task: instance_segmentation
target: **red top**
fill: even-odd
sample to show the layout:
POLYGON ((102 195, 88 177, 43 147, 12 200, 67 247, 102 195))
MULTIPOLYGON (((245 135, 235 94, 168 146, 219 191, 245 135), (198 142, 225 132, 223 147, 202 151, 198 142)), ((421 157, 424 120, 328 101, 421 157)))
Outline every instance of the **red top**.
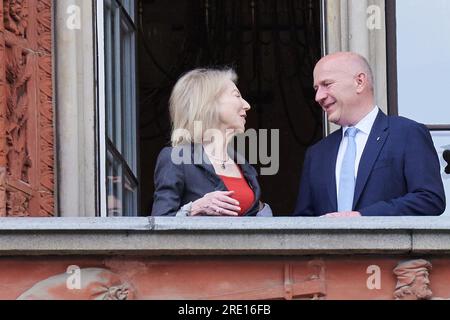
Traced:
POLYGON ((251 207, 255 199, 254 191, 252 190, 244 177, 230 177, 219 175, 223 181, 225 185, 229 191, 234 191, 232 198, 239 201, 241 210, 239 213, 239 216, 243 216, 251 207))

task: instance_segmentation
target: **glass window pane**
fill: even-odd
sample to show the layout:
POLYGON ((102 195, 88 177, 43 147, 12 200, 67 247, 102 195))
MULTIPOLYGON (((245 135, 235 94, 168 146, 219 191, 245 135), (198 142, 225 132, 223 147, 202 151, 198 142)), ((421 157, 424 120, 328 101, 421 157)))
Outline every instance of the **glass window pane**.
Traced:
POLYGON ((122 169, 120 163, 113 156, 109 151, 107 154, 107 216, 110 217, 119 216, 123 216, 123 205, 122 176, 122 169))
POLYGON ((124 124, 124 142, 123 154, 127 162, 129 162, 127 150, 130 143, 129 138, 129 127, 128 123, 129 121, 128 112, 132 106, 128 104, 129 98, 129 93, 127 89, 127 86, 130 81, 130 75, 127 69, 127 65, 129 57, 127 55, 126 48, 129 41, 129 38, 126 31, 124 22, 122 22, 121 35, 121 61, 120 63, 122 76, 121 85, 121 91, 122 93, 121 97, 122 111, 122 116, 124 124))
POLYGON ((137 214, 137 187, 127 175, 125 175, 124 184, 123 186, 124 190, 124 215, 127 216, 132 216, 137 214))
POLYGON ((105 85, 106 117, 107 121, 106 125, 108 138, 114 143, 114 130, 115 126, 113 124, 115 105, 115 101, 113 93, 114 84, 115 64, 115 58, 114 43, 116 42, 115 35, 113 29, 115 18, 113 9, 112 9, 110 1, 106 1, 105 6, 105 27, 104 25, 105 35, 104 37, 105 41, 105 85))
POLYGON ((132 143, 129 144, 133 147, 130 151, 132 156, 132 159, 129 164, 133 171, 136 176, 138 175, 138 163, 137 159, 138 153, 138 126, 139 128, 137 113, 138 115, 138 108, 136 88, 137 79, 136 72, 136 34, 131 32, 130 36, 131 38, 129 50, 130 50, 130 57, 133 57, 133 60, 129 62, 130 74, 132 75, 132 79, 129 83, 130 91, 130 100, 129 105, 133 106, 130 111, 131 120, 131 124, 129 130, 131 138, 132 143))
POLYGON ((397 11, 397 53, 398 75, 398 104, 399 114, 425 124, 449 124, 450 120, 443 115, 448 114, 448 105, 442 102, 442 94, 446 93, 449 87, 447 78, 450 73, 450 42, 449 38, 450 30, 450 0, 396 0, 397 11))
POLYGON ((124 8, 127 12, 132 21, 135 21, 135 0, 120 0, 121 3, 124 8))
POLYGON ((114 82, 115 82, 113 95, 115 100, 114 121, 114 144, 117 150, 119 150, 122 154, 122 135, 123 131, 122 118, 122 101, 121 82, 124 81, 120 66, 122 57, 121 56, 121 40, 122 42, 121 33, 121 12, 119 7, 116 7, 115 12, 114 30, 113 31, 116 40, 114 44, 113 51, 114 51, 115 77, 114 82))
POLYGON ((135 1, 105 0, 104 38, 105 44, 105 69, 106 135, 106 174, 107 216, 137 215, 138 205, 137 160, 137 154, 136 89, 135 65, 136 61, 135 50, 136 40, 135 36, 136 28, 126 14, 134 12, 135 1))
POLYGON ((123 155, 135 175, 136 173, 136 135, 135 133, 137 124, 136 121, 136 98, 132 88, 135 81, 135 76, 131 66, 134 64, 134 59, 130 58, 134 56, 134 50, 131 49, 134 47, 134 41, 133 33, 129 30, 125 21, 122 31, 122 60, 121 64, 123 77, 122 78, 122 98, 124 129, 124 138, 123 155))

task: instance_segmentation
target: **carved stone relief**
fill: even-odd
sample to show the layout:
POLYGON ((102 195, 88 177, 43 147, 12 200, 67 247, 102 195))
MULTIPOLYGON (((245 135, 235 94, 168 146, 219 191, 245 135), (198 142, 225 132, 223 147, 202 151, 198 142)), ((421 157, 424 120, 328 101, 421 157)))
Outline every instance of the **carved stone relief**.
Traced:
POLYGON ((432 298, 432 292, 430 288, 429 274, 432 268, 431 262, 423 259, 417 259, 402 262, 398 264, 396 268, 393 271, 397 278, 397 282, 394 294, 395 299, 400 300, 427 300, 432 298))
POLYGON ((26 37, 26 33, 28 25, 27 17, 28 15, 28 7, 27 9, 28 4, 26 0, 4 0, 4 20, 5 28, 13 33, 18 36, 26 37))
POLYGON ((23 193, 18 191, 14 191, 10 190, 10 191, 6 193, 7 197, 6 202, 6 209, 9 214, 9 216, 14 217, 24 217, 28 216, 29 201, 30 199, 23 193))
POLYGON ((213 295, 205 297, 208 299, 226 299, 245 300, 249 299, 254 300, 282 299, 289 300, 295 299, 314 300, 325 299, 327 294, 326 290, 325 263, 321 260, 313 260, 308 262, 307 267, 308 274, 299 274, 293 264, 289 263, 284 263, 284 282, 279 285, 273 285, 269 287, 256 287, 252 290, 240 291, 235 289, 233 293, 226 293, 219 295, 213 295))
POLYGON ((6 214, 7 208, 6 210, 7 203, 6 199, 7 195, 6 190, 6 167, 0 167, 0 216, 4 216, 6 214))
POLYGON ((7 50, 7 58, 8 63, 6 68, 7 98, 7 111, 6 115, 7 123, 6 132, 8 152, 7 157, 7 166, 9 175, 14 179, 20 180, 29 183, 28 171, 32 164, 27 148, 27 126, 29 110, 28 89, 28 83, 31 77, 31 66, 27 61, 27 56, 23 54, 22 50, 18 45, 7 50))
POLYGON ((71 283, 73 275, 64 273, 53 276, 39 282, 19 296, 16 300, 132 300, 136 298, 136 293, 134 288, 129 284, 121 279, 117 274, 102 268, 87 268, 83 269, 79 269, 78 277, 79 275, 79 287, 77 287, 77 279, 75 279, 75 283, 71 283))
POLYGON ((52 94, 52 8, 52 0, 2 0, 0 4, 0 168, 0 199, 4 200, 0 206, 0 216, 54 216, 54 132, 52 94))
POLYGON ((52 102, 52 54, 51 50, 52 46, 52 22, 51 11, 52 13, 51 1, 44 1, 40 0, 37 5, 38 35, 38 75, 40 83, 38 96, 39 102, 39 128, 40 132, 39 141, 40 158, 38 171, 39 171, 39 216, 50 216, 54 215, 54 126, 53 122, 54 116, 54 112, 52 102))

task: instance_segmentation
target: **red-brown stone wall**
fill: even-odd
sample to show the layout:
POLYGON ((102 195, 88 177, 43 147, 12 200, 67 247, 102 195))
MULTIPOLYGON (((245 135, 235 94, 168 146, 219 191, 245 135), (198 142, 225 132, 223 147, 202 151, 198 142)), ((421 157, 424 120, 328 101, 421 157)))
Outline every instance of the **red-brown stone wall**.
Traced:
POLYGON ((243 258, 239 257, 178 257, 168 258, 146 257, 6 257, 0 259, 0 285, 9 289, 0 291, 0 299, 16 299, 20 296, 26 299, 91 299, 95 298, 148 299, 293 299, 379 299, 392 300, 399 283, 420 286, 418 274, 426 270, 422 267, 424 262, 429 264, 425 273, 426 282, 421 284, 429 287, 432 293, 425 298, 450 298, 450 258, 436 258, 412 260, 408 257, 350 256, 325 256, 302 258, 260 257, 243 258), (76 289, 76 281, 72 282, 75 272, 69 266, 80 267, 81 287, 76 289), (367 269, 371 266, 379 269, 379 287, 374 287, 374 273, 367 269), (410 262, 397 276, 393 271, 403 259, 410 262), (415 269, 410 268, 415 262, 415 269))
POLYGON ((52 94, 52 31, 51 0, 1 0, 0 5, 0 216, 54 216, 54 132, 52 94))

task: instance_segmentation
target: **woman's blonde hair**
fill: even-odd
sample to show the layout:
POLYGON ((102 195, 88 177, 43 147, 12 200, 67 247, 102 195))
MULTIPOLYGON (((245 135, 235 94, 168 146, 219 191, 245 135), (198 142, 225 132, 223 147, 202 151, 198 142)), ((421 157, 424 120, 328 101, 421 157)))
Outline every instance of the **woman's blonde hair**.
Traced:
POLYGON ((219 97, 225 88, 228 80, 235 82, 237 81, 237 75, 233 69, 195 69, 183 75, 176 83, 172 91, 169 103, 170 113, 172 124, 172 131, 171 140, 172 146, 176 146, 189 143, 203 143, 203 132, 209 129, 216 129, 219 123, 219 117, 217 103, 219 97), (193 129, 201 123, 201 131, 199 128, 193 129))

